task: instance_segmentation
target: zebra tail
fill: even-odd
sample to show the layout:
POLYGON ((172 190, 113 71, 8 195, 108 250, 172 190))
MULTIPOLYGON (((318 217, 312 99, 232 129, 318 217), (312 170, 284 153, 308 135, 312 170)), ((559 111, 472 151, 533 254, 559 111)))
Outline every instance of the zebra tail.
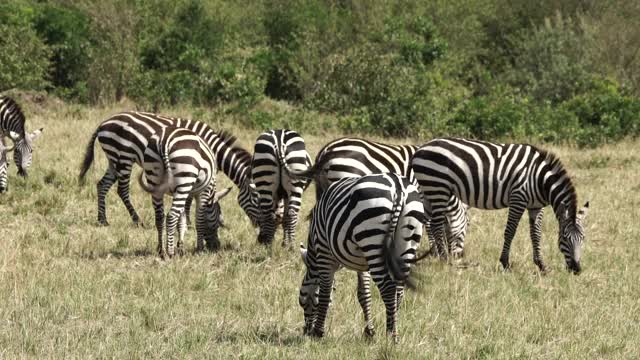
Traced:
POLYGON ((83 185, 85 178, 86 174, 90 167, 94 159, 94 145, 98 135, 98 131, 97 128, 87 146, 85 151, 85 155, 82 163, 80 172, 79 177, 79 183, 83 185))
POLYGON ((395 234, 397 229, 398 222, 403 209, 405 200, 404 193, 400 190, 400 186, 398 186, 396 201, 394 204, 392 216, 388 231, 385 237, 383 251, 383 255, 387 268, 390 272, 392 278, 397 282, 403 283, 408 288, 415 289, 415 284, 412 279, 408 276, 410 274, 404 269, 406 263, 401 254, 399 254, 396 248, 395 234))
POLYGON ((157 196, 173 191, 172 190, 175 186, 175 178, 172 171, 166 150, 162 155, 164 171, 163 181, 155 187, 148 184, 144 179, 144 170, 140 175, 138 180, 141 187, 145 192, 151 193, 157 196))
POLYGON ((286 160, 285 155, 285 151, 284 146, 277 148, 276 151, 280 162, 289 176, 293 178, 301 179, 313 179, 316 171, 314 166, 309 167, 305 170, 295 170, 290 167, 286 160))

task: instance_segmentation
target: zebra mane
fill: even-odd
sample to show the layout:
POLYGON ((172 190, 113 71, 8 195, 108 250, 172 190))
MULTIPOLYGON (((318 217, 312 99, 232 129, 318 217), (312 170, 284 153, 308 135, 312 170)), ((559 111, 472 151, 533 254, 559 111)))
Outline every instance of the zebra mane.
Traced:
POLYGON ((243 163, 251 162, 252 156, 250 152, 238 144, 237 143, 237 137, 226 130, 222 130, 217 133, 217 135, 221 140, 224 145, 229 148, 230 152, 240 161, 243 163))
POLYGON ((565 188, 567 189, 568 197, 568 204, 569 218, 575 220, 577 212, 577 194, 570 175, 569 173, 562 163, 560 159, 553 153, 551 151, 539 149, 534 147, 540 154, 543 160, 547 165, 550 171, 556 174, 560 177, 565 176, 565 188))
MULTIPOLYGON (((22 124, 22 132, 24 133, 25 116, 21 108, 16 101, 12 98, 8 96, 4 95, 0 95, 0 103, 6 103, 8 112, 13 112, 19 123, 22 124)), ((23 133, 19 135, 24 135, 23 133)))

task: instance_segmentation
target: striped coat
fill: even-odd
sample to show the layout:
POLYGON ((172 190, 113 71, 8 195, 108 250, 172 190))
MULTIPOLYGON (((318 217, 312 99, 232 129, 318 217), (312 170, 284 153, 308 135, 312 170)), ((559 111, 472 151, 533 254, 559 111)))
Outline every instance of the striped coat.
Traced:
POLYGON ((216 167, 215 158, 208 146, 198 135, 188 129, 172 127, 165 127, 151 137, 148 145, 145 149, 143 166, 144 170, 139 179, 141 187, 146 191, 152 194, 158 237, 158 252, 162 258, 171 257, 175 254, 174 245, 174 235, 177 226, 179 234, 178 253, 182 253, 184 235, 186 228, 186 216, 184 209, 186 201, 189 196, 195 196, 198 204, 196 217, 197 243, 197 250, 203 250, 205 241, 209 249, 215 250, 220 247, 217 232, 220 222, 220 209, 218 200, 230 191, 230 188, 220 193, 215 193, 215 179, 216 167), (166 221, 167 243, 166 248, 163 243, 164 208, 163 199, 166 193, 171 194, 173 199, 166 221))
POLYGON ((509 267, 509 253, 512 240, 524 211, 528 210, 534 262, 542 272, 546 270, 540 251, 541 227, 543 207, 551 205, 559 223, 559 244, 568 268, 575 273, 581 272, 581 247, 584 237, 583 221, 588 207, 588 201, 580 211, 577 206, 577 194, 569 175, 557 156, 528 144, 499 144, 482 141, 454 138, 433 139, 420 148, 413 157, 411 164, 424 197, 433 206, 432 229, 436 242, 443 242, 444 214, 448 199, 454 195, 470 206, 482 209, 509 209, 508 219, 504 237, 504 244, 500 260, 505 269, 509 267))
MULTIPOLYGON (((397 330, 396 325, 397 309, 402 298, 402 289, 408 279, 411 266, 416 257, 416 250, 422 234, 422 223, 426 220, 418 188, 407 178, 391 173, 386 173, 353 178, 344 178, 335 182, 324 191, 312 211, 307 250, 301 252, 307 269, 300 290, 299 302, 304 311, 305 333, 314 336, 324 336, 324 325, 331 296, 334 274, 341 266, 365 274, 370 274, 379 289, 386 307, 387 319, 387 332, 397 341, 397 330)), ((359 299, 365 315, 366 326, 365 333, 370 336, 374 333, 369 306, 371 302, 368 289, 363 288, 369 279, 359 277, 359 299)))

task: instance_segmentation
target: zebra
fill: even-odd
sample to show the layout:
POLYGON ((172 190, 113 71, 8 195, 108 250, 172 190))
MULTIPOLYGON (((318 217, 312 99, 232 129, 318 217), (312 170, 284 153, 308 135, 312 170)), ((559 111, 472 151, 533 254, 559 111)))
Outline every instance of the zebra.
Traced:
MULTIPOLYGON (((360 177, 366 175, 391 172, 414 179, 410 164, 411 159, 419 147, 415 145, 394 145, 353 137, 343 137, 330 142, 323 147, 319 152, 312 167, 301 172, 290 168, 286 170, 293 176, 315 179, 316 187, 316 199, 317 201, 330 184, 344 177, 360 177)), ((446 229, 450 253, 455 257, 462 257, 464 253, 464 240, 469 222, 467 206, 455 197, 451 197, 446 217, 448 225, 446 229)), ((426 204, 425 208, 428 219, 430 215, 430 206, 426 204)), ((435 254, 435 250, 430 250, 428 254, 435 254)), ((431 237, 429 244, 433 245, 431 237)))
POLYGON ((541 224, 544 206, 551 205, 559 223, 559 247, 565 258, 568 269, 575 273, 580 273, 581 246, 585 236, 583 222, 589 206, 588 201, 581 210, 577 210, 577 194, 569 175, 559 159, 552 153, 527 144, 501 144, 457 138, 442 138, 432 140, 419 149, 410 162, 423 194, 432 206, 432 230, 436 244, 442 243, 443 210, 448 199, 454 195, 470 206, 482 209, 496 209, 509 208, 508 220, 504 234, 504 244, 500 259, 504 269, 510 269, 509 254, 511 243, 524 210, 528 211, 534 262, 542 273, 547 271, 540 252, 541 224))
POLYGON ((258 242, 264 244, 270 244, 273 240, 276 224, 276 211, 280 200, 284 200, 284 212, 282 221, 284 232, 283 247, 293 243, 301 202, 302 194, 310 182, 309 180, 292 178, 283 167, 288 167, 294 170, 302 170, 311 166, 311 158, 307 152, 303 138, 295 131, 283 129, 278 130, 271 130, 260 134, 255 143, 251 172, 253 193, 257 201, 260 213, 258 242))
MULTIPOLYGON (((94 144, 97 139, 110 162, 106 172, 97 184, 98 200, 98 222, 102 225, 108 225, 105 205, 106 195, 114 183, 118 181, 118 194, 127 209, 134 224, 141 224, 140 219, 131 202, 129 193, 131 172, 134 163, 141 164, 141 160, 150 138, 161 129, 168 126, 180 127, 188 129, 199 135, 207 144, 215 155, 216 164, 231 180, 239 189, 238 202, 255 227, 259 220, 259 212, 255 197, 250 186, 251 176, 250 172, 252 157, 248 151, 236 145, 236 137, 225 131, 215 131, 205 123, 193 120, 169 117, 145 112, 123 112, 111 116, 100 124, 94 133, 87 147, 81 169, 79 178, 82 183, 94 157, 94 144)), ((185 204, 187 217, 189 213, 190 201, 185 204)))
POLYGON ((370 310, 371 299, 368 287, 370 276, 377 285, 386 308, 387 320, 387 332, 396 342, 398 337, 396 323, 397 310, 402 298, 404 285, 412 286, 408 278, 411 266, 416 257, 416 249, 420 241, 426 219, 420 194, 414 182, 395 173, 386 173, 344 178, 331 184, 323 193, 312 210, 307 249, 301 248, 301 254, 306 267, 306 271, 300 288, 299 303, 303 309, 305 322, 304 334, 322 338, 324 331, 324 325, 331 296, 334 274, 342 266, 358 272, 358 297, 365 316, 365 334, 371 337, 374 333, 370 310))
POLYGON ((4 134, 9 135, 15 146, 14 153, 13 153, 18 175, 24 177, 28 177, 28 170, 32 162, 33 143, 42 133, 44 128, 40 128, 30 133, 25 130, 25 117, 19 105, 11 98, 7 96, 0 96, 0 137, 4 134))
POLYGON ((8 188, 8 169, 7 154, 14 149, 15 145, 13 146, 7 146, 4 141, 4 137, 0 132, 0 193, 5 192, 8 188))
POLYGON ((144 190, 152 194, 152 199, 155 215, 155 222, 158 233, 158 253, 163 259, 174 256, 175 252, 173 240, 177 225, 179 236, 177 246, 179 255, 183 254, 183 242, 186 229, 186 215, 183 207, 189 195, 195 196, 198 204, 196 214, 197 243, 196 250, 203 251, 205 241, 210 251, 220 248, 217 232, 219 226, 220 212, 219 200, 228 194, 231 187, 216 193, 215 184, 216 163, 214 155, 207 144, 196 133, 184 128, 164 127, 150 137, 149 145, 145 148, 143 166, 144 172, 140 174, 139 183, 144 190), (165 192, 173 195, 172 204, 166 219, 167 245, 163 244, 164 207, 163 199, 165 192))

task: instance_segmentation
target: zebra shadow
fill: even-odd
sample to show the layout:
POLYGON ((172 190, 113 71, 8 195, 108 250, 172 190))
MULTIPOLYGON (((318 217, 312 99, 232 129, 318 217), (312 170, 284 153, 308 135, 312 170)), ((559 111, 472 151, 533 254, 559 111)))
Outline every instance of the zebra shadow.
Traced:
POLYGON ((272 329, 252 329, 249 331, 225 331, 213 337, 213 341, 220 343, 246 343, 248 340, 255 341, 265 344, 271 344, 277 346, 297 346, 303 344, 307 338, 302 333, 302 328, 299 334, 290 333, 288 334, 284 334, 279 330, 274 328, 272 329))
POLYGON ((153 251, 150 249, 137 249, 132 251, 128 250, 117 249, 113 250, 109 250, 100 252, 92 251, 80 254, 80 257, 86 259, 90 260, 105 259, 121 259, 128 258, 149 257, 153 257, 157 256, 157 252, 153 251))

